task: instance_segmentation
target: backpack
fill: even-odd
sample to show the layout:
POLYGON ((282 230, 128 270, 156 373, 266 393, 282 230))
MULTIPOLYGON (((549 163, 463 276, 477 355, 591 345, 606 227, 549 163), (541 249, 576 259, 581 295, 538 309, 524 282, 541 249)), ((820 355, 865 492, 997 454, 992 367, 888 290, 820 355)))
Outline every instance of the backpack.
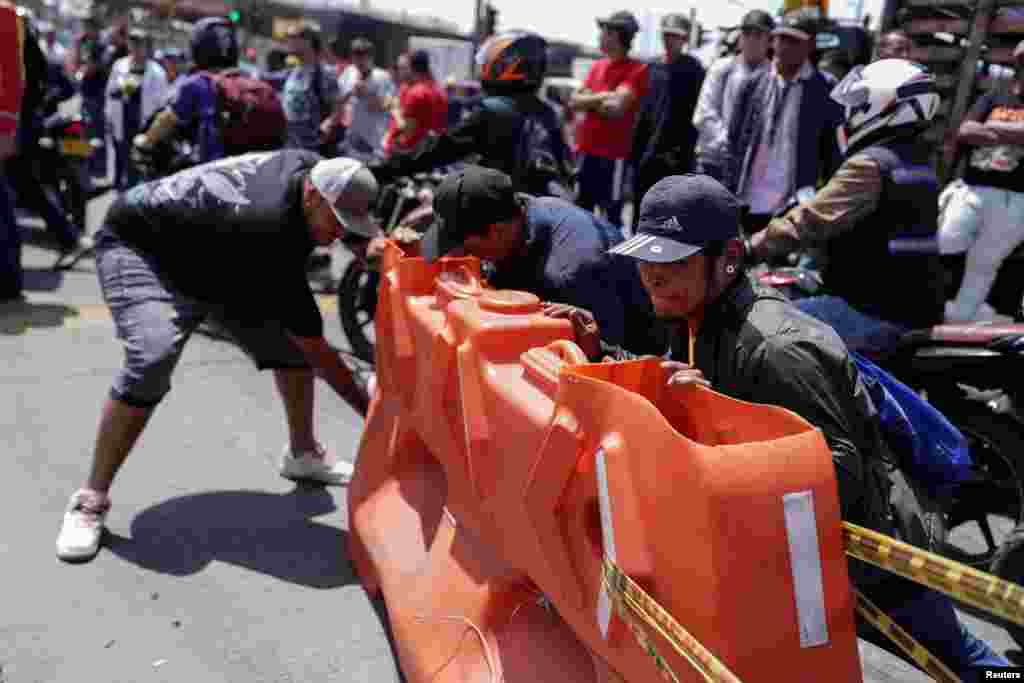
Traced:
POLYGON ((549 182, 563 183, 567 182, 565 171, 559 161, 559 156, 556 152, 557 144, 555 136, 561 134, 551 129, 539 114, 533 113, 525 113, 521 124, 514 159, 515 178, 519 184, 534 194, 549 194, 546 190, 549 182))
POLYGON ((230 156, 255 151, 266 151, 278 149, 283 145, 286 123, 284 110, 276 91, 268 83, 252 78, 237 69, 221 73, 203 72, 215 85, 219 126, 226 154, 230 156))
POLYGON ((933 494, 970 479, 973 462, 966 438, 948 419, 915 392, 887 372, 857 353, 850 352, 877 412, 878 423, 884 438, 896 455, 902 469, 907 476, 924 485, 933 494))

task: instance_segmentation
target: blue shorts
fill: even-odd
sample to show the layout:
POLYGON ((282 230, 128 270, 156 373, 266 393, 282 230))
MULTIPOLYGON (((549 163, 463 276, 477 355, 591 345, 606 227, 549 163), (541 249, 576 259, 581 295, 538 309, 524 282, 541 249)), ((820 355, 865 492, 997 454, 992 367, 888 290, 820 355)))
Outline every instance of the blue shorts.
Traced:
POLYGON ((605 211, 609 220, 617 226, 621 226, 621 212, 625 197, 627 182, 627 160, 623 159, 616 160, 588 154, 581 153, 578 158, 578 195, 577 202, 583 209, 592 210, 597 206, 605 211))

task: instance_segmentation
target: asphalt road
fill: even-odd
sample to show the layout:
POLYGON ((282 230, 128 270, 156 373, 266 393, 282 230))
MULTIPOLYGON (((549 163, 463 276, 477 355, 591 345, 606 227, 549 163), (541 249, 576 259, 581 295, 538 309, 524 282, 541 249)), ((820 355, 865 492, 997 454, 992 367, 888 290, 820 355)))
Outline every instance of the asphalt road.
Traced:
MULTIPOLYGON (((5 458, 0 458, 2 532, 0 536, 0 683, 83 681, 306 682, 334 681, 387 683, 400 680, 379 605, 369 600, 356 582, 346 556, 347 520, 344 488, 298 487, 276 475, 276 461, 285 440, 283 415, 269 374, 259 374, 233 345, 196 334, 176 370, 174 390, 159 409, 115 485, 106 546, 92 563, 71 566, 55 560, 54 542, 67 498, 84 479, 102 403, 121 358, 89 258, 62 275, 47 271, 55 253, 36 223, 28 220, 27 302, 0 307, 0 430, 5 458)), ((362 421, 324 386, 319 385, 317 411, 320 439, 341 458, 353 459, 362 421)), ((865 680, 873 682, 929 680, 903 662, 862 643, 865 680)), ((1013 658, 1020 654, 1004 629, 994 622, 964 613, 973 631, 1013 658)), ((321 300, 332 342, 345 346, 330 296, 321 300)), ((90 230, 96 230, 110 195, 90 205, 90 230)))

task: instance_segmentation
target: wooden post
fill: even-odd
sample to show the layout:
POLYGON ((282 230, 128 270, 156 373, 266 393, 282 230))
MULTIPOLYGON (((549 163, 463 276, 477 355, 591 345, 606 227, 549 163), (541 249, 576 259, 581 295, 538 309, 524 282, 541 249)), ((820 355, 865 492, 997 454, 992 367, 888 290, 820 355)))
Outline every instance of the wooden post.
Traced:
POLYGON ((956 131, 965 115, 975 88, 977 72, 977 64, 983 44, 988 35, 989 28, 996 6, 996 0, 979 0, 973 20, 959 80, 947 126, 945 139, 948 141, 944 150, 941 175, 946 181, 952 173, 957 147, 955 140, 956 131))

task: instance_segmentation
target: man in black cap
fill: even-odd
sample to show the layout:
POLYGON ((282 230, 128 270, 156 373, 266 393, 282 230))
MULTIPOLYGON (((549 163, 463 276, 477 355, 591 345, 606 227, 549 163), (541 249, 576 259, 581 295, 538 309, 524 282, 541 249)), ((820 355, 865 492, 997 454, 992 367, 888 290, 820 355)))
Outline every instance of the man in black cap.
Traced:
MULTIPOLYGON (((663 19, 661 28, 665 54, 661 60, 649 66, 649 90, 642 103, 633 136, 631 164, 634 175, 634 194, 638 201, 651 186, 665 176, 691 172, 695 164, 694 151, 697 139, 697 131, 692 122, 694 112, 704 78, 704 70, 700 62, 685 51, 690 37, 691 25, 688 19, 680 14, 669 14, 663 19)), ((635 230, 638 212, 634 211, 633 226, 635 230)))
POLYGON ((843 110, 830 96, 833 85, 811 62, 819 20, 815 15, 805 10, 788 13, 773 31, 774 58, 770 68, 746 81, 738 96, 728 135, 730 146, 726 185, 736 193, 747 208, 746 231, 753 232, 762 229, 799 189, 818 186, 820 180, 831 176, 841 160, 836 138, 836 130, 843 120, 843 110))
MULTIPOLYGON (((829 326, 802 313, 779 293, 759 286, 745 275, 743 242, 740 236, 741 207, 736 197, 708 175, 666 177, 652 188, 642 200, 638 235, 612 248, 611 253, 639 261, 640 274, 659 318, 689 331, 689 351, 676 342, 664 368, 666 385, 681 393, 696 384, 712 386, 718 392, 748 402, 778 405, 793 411, 821 430, 833 454, 843 519, 891 535, 896 531, 888 513, 891 486, 906 486, 899 477, 889 482, 889 452, 880 432, 876 412, 858 370, 843 342, 829 326)), ((962 627, 948 598, 852 559, 851 578, 866 595, 929 650, 962 676, 973 666, 1000 666, 1003 659, 962 627)), ((634 355, 598 342, 593 320, 577 313, 573 323, 581 346, 590 354, 610 354, 624 360, 634 355)))
POLYGON ((622 240, 621 232, 608 222, 564 200, 552 197, 536 197, 515 192, 511 177, 499 171, 478 166, 469 166, 445 179, 436 191, 433 205, 439 220, 423 237, 422 254, 430 262, 456 249, 494 264, 497 272, 488 281, 496 288, 529 291, 554 304, 568 304, 590 310, 601 325, 606 340, 639 353, 662 351, 663 345, 657 340, 651 303, 644 292, 634 264, 610 256, 607 251, 622 240))
POLYGON ((702 87, 693 120, 699 134, 697 145, 697 167, 699 172, 722 180, 729 153, 728 129, 740 87, 747 79, 766 70, 771 62, 768 58, 775 22, 771 15, 762 10, 751 10, 742 19, 739 38, 739 53, 720 58, 709 68, 702 87))
POLYGON ((585 114, 575 132, 578 161, 578 204, 589 211, 599 206, 608 220, 617 226, 621 226, 627 161, 631 154, 633 130, 640 104, 648 89, 648 66, 628 56, 639 26, 632 13, 621 11, 597 22, 601 30, 600 45, 605 56, 591 66, 583 86, 570 100, 570 109, 585 114))

